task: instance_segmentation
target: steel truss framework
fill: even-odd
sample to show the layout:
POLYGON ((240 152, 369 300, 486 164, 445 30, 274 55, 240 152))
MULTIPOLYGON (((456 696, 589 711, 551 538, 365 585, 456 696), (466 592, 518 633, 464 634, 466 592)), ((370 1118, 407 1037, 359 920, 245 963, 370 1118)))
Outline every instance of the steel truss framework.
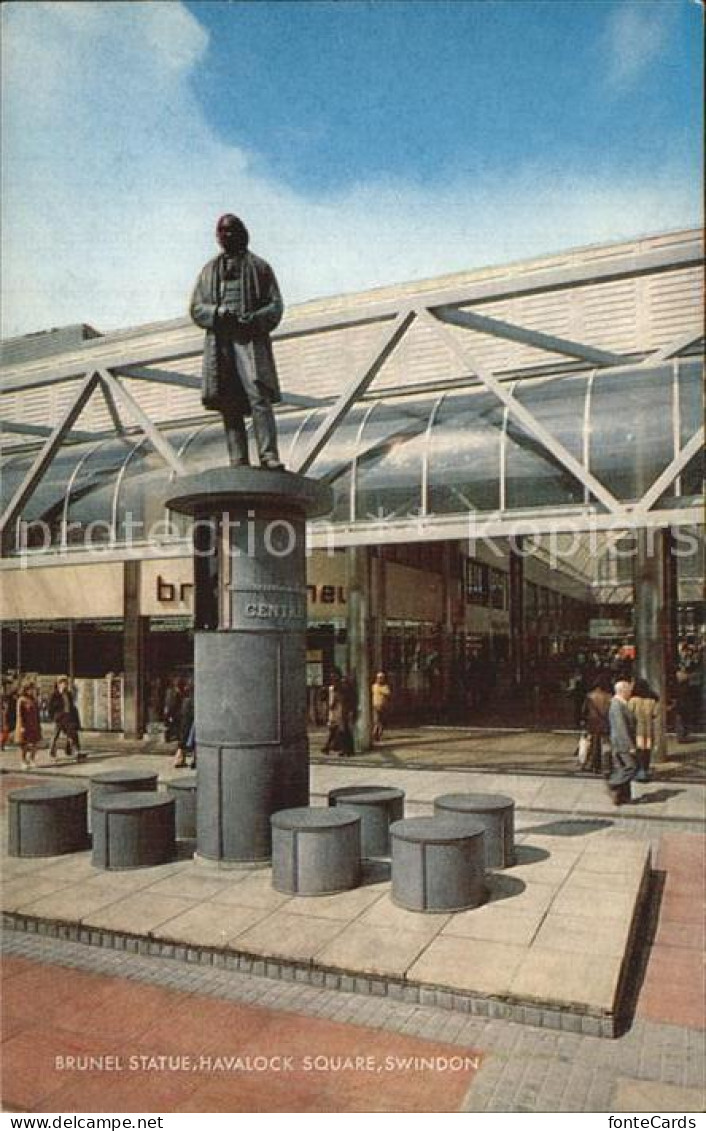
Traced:
MULTIPOLYGON (((463 366, 464 378, 452 383, 454 389, 481 385, 495 398, 505 414, 533 439, 584 488, 584 507, 538 508, 530 512, 504 511, 444 515, 420 514, 418 519, 388 517, 385 522, 355 521, 335 524, 336 545, 457 538, 465 539, 554 532, 606 531, 613 540, 620 531, 642 527, 700 524, 701 509, 675 498, 673 508, 654 510, 656 504, 704 444, 704 427, 697 428, 638 501, 623 503, 589 470, 586 460, 578 460, 514 393, 516 382, 509 382, 480 363, 448 328, 454 326, 529 345, 599 371, 664 363, 697 345, 704 335, 700 325, 659 350, 627 357, 537 330, 488 317, 466 307, 476 297, 493 297, 486 283, 460 292, 440 291, 393 305, 383 302, 366 306, 364 312, 310 325, 297 321, 295 330, 278 334, 280 339, 365 322, 380 322, 381 330, 377 342, 334 401, 291 394, 285 397, 285 406, 314 409, 328 406, 328 411, 298 457, 292 470, 307 473, 353 406, 366 396, 377 375, 416 321, 428 327, 463 366)), ((188 472, 180 451, 175 449, 161 427, 148 417, 126 385, 134 379, 197 389, 201 381, 192 375, 159 368, 162 363, 193 357, 202 351, 202 337, 191 332, 184 341, 156 352, 123 345, 102 350, 99 363, 77 371, 76 364, 45 365, 43 372, 26 377, 11 377, 3 383, 3 394, 84 377, 73 400, 56 426, 26 426, 10 420, 2 426, 7 432, 44 437, 44 442, 0 518, 3 552, 7 556, 17 522, 59 449, 67 443, 105 438, 105 434, 76 431, 73 427, 90 398, 98 391, 105 399, 116 435, 123 436, 129 419, 175 476, 188 472)), ((514 293, 551 290, 682 267, 699 261, 695 253, 669 260, 662 248, 622 267, 593 265, 592 271, 559 269, 543 273, 540 279, 524 279, 515 286, 514 293)), ((328 543, 332 534, 312 526, 312 545, 328 543)), ((415 393, 436 387, 416 385, 415 393)))

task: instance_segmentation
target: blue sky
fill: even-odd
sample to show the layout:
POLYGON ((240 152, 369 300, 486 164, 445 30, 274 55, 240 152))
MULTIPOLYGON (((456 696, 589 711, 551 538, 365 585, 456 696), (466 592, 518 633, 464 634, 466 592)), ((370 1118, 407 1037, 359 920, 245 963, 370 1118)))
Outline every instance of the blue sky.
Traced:
POLYGON ((222 210, 238 211, 249 224, 254 248, 273 262, 289 302, 551 253, 566 248, 692 225, 700 222, 702 6, 694 0, 425 0, 221 3, 206 0, 120 3, 24 0, 3 5, 3 334, 16 334, 82 320, 106 329, 183 316, 195 273, 214 250, 213 221, 222 210))
MULTIPOLYGON (((401 176, 415 184, 441 183, 461 175, 509 174, 517 163, 540 161, 578 166, 592 160, 605 171, 650 163, 658 153, 687 158, 700 95, 700 51, 697 8, 685 0, 640 0, 635 4, 580 0, 484 2, 417 2, 214 3, 197 1, 186 5, 210 34, 208 51, 193 80, 203 111, 223 140, 257 150, 267 170, 303 191, 332 191, 364 177, 401 176), (246 79, 228 92, 234 70, 246 79)), ((696 171, 696 147, 690 149, 696 171)))

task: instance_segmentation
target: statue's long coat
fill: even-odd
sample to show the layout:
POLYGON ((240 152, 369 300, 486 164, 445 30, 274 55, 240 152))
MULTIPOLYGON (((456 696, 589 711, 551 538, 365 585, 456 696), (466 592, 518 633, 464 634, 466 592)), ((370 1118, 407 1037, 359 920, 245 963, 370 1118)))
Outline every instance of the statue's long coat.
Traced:
POLYGON ((206 264, 198 277, 191 300, 190 313, 194 322, 206 331, 202 371, 203 380, 202 402, 206 408, 221 411, 233 410, 243 415, 249 415, 251 409, 246 390, 256 381, 265 385, 273 404, 282 400, 270 336, 281 320, 284 307, 274 271, 267 262, 249 251, 243 258, 242 290, 244 311, 254 314, 250 330, 240 334, 235 342, 220 331, 216 311, 220 301, 225 262, 223 253, 206 264))

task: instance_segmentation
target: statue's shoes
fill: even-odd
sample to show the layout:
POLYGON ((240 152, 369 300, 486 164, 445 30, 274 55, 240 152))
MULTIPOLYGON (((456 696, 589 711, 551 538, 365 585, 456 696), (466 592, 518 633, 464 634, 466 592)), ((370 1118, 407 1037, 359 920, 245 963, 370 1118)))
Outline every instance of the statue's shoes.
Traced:
POLYGON ((230 467, 246 467, 251 466, 248 459, 238 459, 230 461, 230 467))
POLYGON ((268 470, 284 470, 284 466, 279 460, 273 459, 268 459, 261 461, 261 467, 268 470))

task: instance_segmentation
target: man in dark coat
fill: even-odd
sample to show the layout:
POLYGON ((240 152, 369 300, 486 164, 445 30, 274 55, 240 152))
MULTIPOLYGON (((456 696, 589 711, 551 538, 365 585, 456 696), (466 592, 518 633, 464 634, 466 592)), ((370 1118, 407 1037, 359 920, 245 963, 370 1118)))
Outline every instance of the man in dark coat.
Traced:
POLYGON ((79 737, 80 721, 73 695, 69 688, 69 683, 67 677, 60 677, 57 681, 53 692, 49 700, 48 709, 50 719, 55 723, 55 729, 49 751, 51 759, 56 759, 57 745, 62 734, 66 735, 66 753, 67 757, 72 754, 72 745, 76 747, 78 760, 85 760, 81 752, 79 737))
POLYGON ((249 235, 242 221, 231 213, 219 218, 216 234, 223 253, 207 263, 200 273, 191 299, 190 312, 193 321, 206 331, 203 365, 202 401, 205 408, 218 410, 223 417, 230 464, 235 467, 249 464, 247 435, 243 417, 251 414, 261 467, 272 469, 282 468, 278 453, 276 429, 272 405, 281 399, 270 335, 282 319, 283 305, 275 275, 269 264, 248 250, 249 235))

